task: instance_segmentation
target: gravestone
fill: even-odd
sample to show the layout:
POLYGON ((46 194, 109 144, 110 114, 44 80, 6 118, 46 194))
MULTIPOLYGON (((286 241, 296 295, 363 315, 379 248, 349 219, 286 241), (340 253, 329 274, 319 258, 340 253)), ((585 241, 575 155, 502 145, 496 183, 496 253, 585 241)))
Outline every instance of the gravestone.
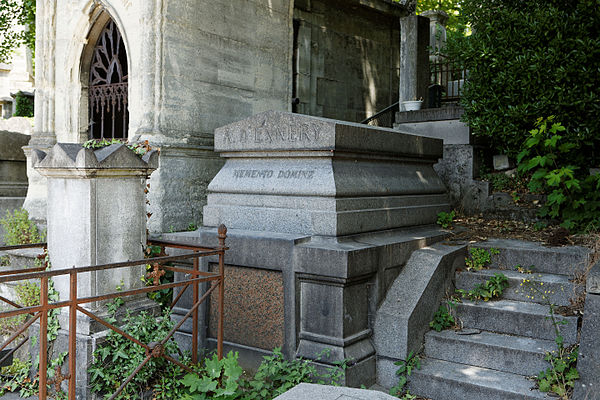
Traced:
MULTIPOLYGON (((343 383, 348 385, 373 384, 375 380, 375 352, 371 337, 372 316, 383 295, 413 250, 441 239, 445 236, 435 225, 438 212, 450 210, 444 186, 432 167, 442 153, 442 141, 370 126, 282 112, 269 111, 218 129, 215 133, 215 149, 227 162, 209 185, 208 205, 204 208, 204 227, 194 232, 163 234, 163 238, 203 245, 214 245, 214 233, 219 223, 227 224, 229 250, 226 256, 225 311, 225 348, 240 351, 243 364, 256 364, 277 345, 287 357, 299 356, 313 360, 318 366, 329 367, 344 359, 352 359, 343 383)), ((204 320, 208 327, 207 347, 214 344, 214 304, 210 303, 204 320)), ((183 327, 179 337, 181 341, 189 340, 189 328, 183 327)), ((214 269, 214 261, 203 260, 202 269, 214 269)), ((184 307, 174 309, 177 318, 188 311, 184 307)))

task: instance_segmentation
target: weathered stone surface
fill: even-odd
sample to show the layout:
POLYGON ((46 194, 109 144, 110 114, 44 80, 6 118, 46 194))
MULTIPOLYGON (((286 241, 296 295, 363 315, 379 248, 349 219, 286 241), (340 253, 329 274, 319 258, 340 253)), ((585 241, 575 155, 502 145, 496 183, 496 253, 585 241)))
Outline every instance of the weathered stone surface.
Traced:
POLYGON ((547 368, 551 365, 543 359, 547 352, 556 351, 556 343, 552 340, 545 340, 499 334, 483 331, 471 335, 449 329, 439 332, 431 331, 426 334, 425 349, 426 357, 517 374, 525 376, 531 376, 547 368))
POLYGON ((216 226, 222 223, 232 228, 279 232, 338 236, 435 222, 438 212, 448 209, 444 187, 431 166, 440 155, 441 141, 388 130, 339 121, 272 111, 217 129, 214 146, 228 161, 209 186, 208 204, 205 208, 205 225, 216 226))
MULTIPOLYGON (((143 246, 146 242, 146 226, 145 179, 157 168, 158 154, 154 150, 141 157, 122 144, 116 144, 97 150, 86 149, 77 144, 56 144, 49 153, 33 150, 32 160, 36 169, 48 179, 48 252, 53 270, 143 259, 143 246)), ((77 293, 79 298, 114 293, 119 285, 125 290, 142 286, 141 278, 144 272, 143 265, 78 274, 77 293)), ((92 359, 92 353, 97 343, 96 339, 106 328, 87 316, 78 314, 77 322, 78 374, 77 399, 86 399, 91 397, 87 371, 92 359)), ((132 296, 124 299, 132 313, 138 313, 143 310, 156 310, 156 304, 142 296, 132 296)), ((54 276, 55 286, 62 300, 68 299, 70 294, 69 275, 54 276)), ((87 308, 103 317, 107 317, 102 301, 86 304, 87 308)), ((62 309, 59 319, 62 328, 68 330, 68 309, 62 309)), ((65 331, 60 333, 60 345, 55 344, 53 351, 65 351, 65 331)))
POLYGON ((318 385, 314 384, 302 383, 283 394, 275 398, 275 400, 304 400, 308 399, 331 400, 389 400, 396 399, 396 397, 378 391, 362 389, 344 388, 346 387, 318 385))
POLYGON ((463 263, 466 252, 466 246, 448 246, 440 244, 435 245, 415 251, 395 280, 381 305, 377 311, 374 328, 374 340, 378 357, 385 357, 397 360, 405 360, 410 352, 416 353, 422 345, 424 335, 429 328, 429 322, 438 308, 441 300, 453 277, 455 269, 463 263))
POLYGON ((27 118, 23 117, 13 117, 6 119, 0 119, 0 131, 4 131, 9 132, 23 134, 29 137, 32 133, 32 127, 31 123, 27 118))
POLYGON ((437 400, 474 399, 505 400, 521 400, 548 399, 547 394, 532 390, 533 383, 524 376, 461 364, 457 364, 440 360, 427 359, 423 362, 420 370, 414 368, 408 386, 410 393, 437 400))
POLYGON ((0 130, 0 161, 19 161, 24 162, 26 159, 22 147, 27 145, 30 139, 30 136, 22 133, 0 130))
POLYGON ((460 145, 469 144, 471 138, 470 129, 465 123, 458 120, 445 120, 441 121, 433 121, 402 123, 395 123, 394 128, 404 132, 408 132, 428 137, 432 137, 441 139, 444 141, 444 145, 460 145))
POLYGON ((584 271, 589 253, 589 249, 579 246, 557 247, 546 247, 539 243, 508 239, 489 239, 486 241, 475 244, 474 247, 483 248, 497 248, 501 253, 492 256, 492 267, 504 269, 514 269, 515 266, 520 265, 536 272, 556 274, 572 276, 576 273, 584 271))
POLYGON ((428 88, 430 81, 428 64, 429 60, 429 53, 428 49, 430 38, 429 23, 429 19, 421 16, 413 15, 401 18, 400 71, 399 88, 400 86, 399 101, 423 99, 425 104, 427 104, 428 88))
MULTIPOLYGON (((334 362, 349 358, 353 360, 343 383, 356 386, 362 384, 371 385, 375 380, 375 364, 374 349, 371 339, 371 320, 388 287, 414 250, 443 239, 446 233, 434 225, 360 234, 338 238, 307 236, 307 235, 228 229, 226 263, 255 276, 267 276, 264 283, 255 282, 258 288, 264 284, 268 289, 267 295, 281 289, 276 284, 280 276, 282 281, 283 319, 283 354, 289 358, 297 356, 314 359, 325 349, 331 356, 316 363, 321 368, 331 367, 334 362)), ((245 354, 244 368, 255 370, 266 350, 280 344, 281 337, 278 330, 270 330, 269 336, 255 340, 253 333, 231 337, 236 342, 228 342, 227 347, 245 354)), ((216 228, 203 227, 197 231, 163 234, 162 239, 212 246, 216 245, 216 228)), ((266 323, 272 327, 273 315, 278 322, 280 313, 278 299, 266 303, 260 299, 256 302, 258 308, 267 310, 266 323)), ((174 311, 176 319, 185 314, 191 305, 190 294, 186 293, 174 311)), ((190 340, 191 324, 183 324, 180 338, 186 345, 190 340)), ((239 307, 237 327, 243 328, 243 316, 251 305, 239 307)), ((201 269, 208 269, 213 260, 202 260, 201 269)), ((214 339, 208 337, 203 343, 208 347, 214 346, 214 339)), ((241 295, 237 278, 233 290, 241 295)), ((255 310, 249 310, 250 319, 256 315, 255 310)), ((257 297, 263 292, 257 289, 257 297)))
MULTIPOLYGON (((483 329, 496 332, 554 341, 555 335, 552 322, 549 318, 549 307, 545 305, 534 303, 518 302, 510 300, 498 300, 491 302, 475 302, 465 300, 455 305, 458 314, 465 327, 483 329)), ((573 344, 577 342, 577 317, 564 317, 556 314, 555 319, 561 322, 560 330, 566 344, 573 344)))
POLYGON ((576 381, 573 396, 573 400, 600 400, 600 295, 588 292, 585 303, 578 357, 577 368, 580 375, 580 380, 576 381))
POLYGON ((586 282, 586 289, 587 293, 596 294, 600 294, 600 263, 596 263, 591 269, 588 274, 586 282))
POLYGON ((27 190, 26 159, 22 147, 27 145, 31 136, 19 133, 4 131, 0 131, 0 197, 25 197, 27 190))
POLYGON ((509 160, 507 155, 494 155, 493 158, 493 166, 494 170, 498 171, 501 170, 506 170, 510 168, 510 165, 509 160))

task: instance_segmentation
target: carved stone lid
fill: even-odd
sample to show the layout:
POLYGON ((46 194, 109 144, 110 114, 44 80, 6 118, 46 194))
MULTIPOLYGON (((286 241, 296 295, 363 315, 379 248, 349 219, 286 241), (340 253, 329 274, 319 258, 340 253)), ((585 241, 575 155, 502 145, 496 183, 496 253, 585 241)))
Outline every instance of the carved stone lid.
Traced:
POLYGON ((215 151, 222 153, 223 157, 253 156, 266 157, 280 157, 282 152, 302 152, 306 156, 323 156, 328 157, 345 156, 351 153, 355 156, 364 157, 409 158, 427 160, 436 160, 442 157, 443 145, 442 140, 361 124, 278 111, 267 111, 217 129, 214 136, 215 151))
POLYGON ((80 144, 58 143, 47 153, 36 149, 32 150, 32 166, 44 176, 63 177, 82 177, 80 178, 131 176, 149 176, 158 166, 158 150, 152 150, 141 157, 122 144, 114 144, 97 150, 84 148, 80 144))

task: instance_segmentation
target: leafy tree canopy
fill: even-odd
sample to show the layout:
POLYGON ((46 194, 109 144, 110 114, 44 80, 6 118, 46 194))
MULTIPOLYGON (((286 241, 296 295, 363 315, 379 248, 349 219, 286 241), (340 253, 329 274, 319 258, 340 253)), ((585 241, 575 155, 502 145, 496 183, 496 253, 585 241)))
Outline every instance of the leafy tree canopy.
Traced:
POLYGON ((27 45, 33 52, 35 49, 35 22, 36 0, 0 0, 0 62, 8 63, 11 60, 12 52, 23 44, 27 45))

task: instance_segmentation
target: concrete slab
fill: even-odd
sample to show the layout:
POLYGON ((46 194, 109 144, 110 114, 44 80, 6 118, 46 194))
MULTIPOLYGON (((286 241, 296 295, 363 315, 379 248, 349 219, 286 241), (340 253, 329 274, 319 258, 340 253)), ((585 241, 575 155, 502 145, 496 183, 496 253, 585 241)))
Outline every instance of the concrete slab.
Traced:
POLYGON ((308 399, 331 400, 387 400, 398 399, 395 397, 379 391, 341 387, 302 383, 287 392, 275 398, 275 400, 303 400, 308 399))

